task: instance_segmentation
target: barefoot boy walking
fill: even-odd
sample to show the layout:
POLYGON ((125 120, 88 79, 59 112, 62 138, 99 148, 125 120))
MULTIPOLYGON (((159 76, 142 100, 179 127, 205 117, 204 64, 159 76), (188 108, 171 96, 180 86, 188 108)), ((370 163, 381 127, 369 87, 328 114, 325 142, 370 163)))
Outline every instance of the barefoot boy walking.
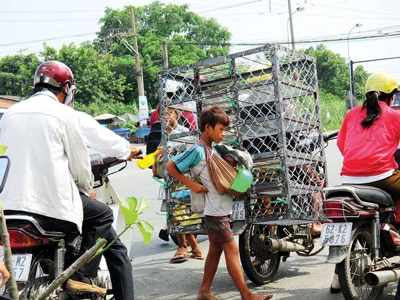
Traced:
POLYGON ((205 263, 202 283, 197 296, 197 300, 211 300, 218 299, 211 293, 211 284, 216 273, 222 252, 224 252, 227 268, 230 275, 240 293, 243 300, 262 300, 271 299, 272 295, 261 296, 252 293, 248 288, 244 278, 239 258, 239 250, 234 238, 230 225, 230 215, 232 212, 232 197, 227 194, 220 194, 212 183, 206 161, 205 147, 212 147, 213 142, 217 143, 221 142, 224 136, 224 132, 230 122, 227 114, 219 106, 211 106, 203 110, 200 116, 200 125, 201 135, 200 142, 174 158, 167 164, 166 169, 170 175, 180 181, 196 193, 206 193, 204 214, 209 236, 209 249, 205 263), (200 178, 201 183, 195 182, 182 173, 190 168, 192 176, 200 178))

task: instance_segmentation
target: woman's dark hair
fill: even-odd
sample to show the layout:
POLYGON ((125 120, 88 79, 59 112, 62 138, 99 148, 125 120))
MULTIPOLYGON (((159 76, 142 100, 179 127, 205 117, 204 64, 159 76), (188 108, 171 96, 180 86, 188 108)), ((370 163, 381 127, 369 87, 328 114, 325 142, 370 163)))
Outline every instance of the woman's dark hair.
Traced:
POLYGON ((389 100, 393 97, 394 91, 392 93, 388 94, 381 92, 371 92, 367 94, 367 97, 362 106, 362 109, 366 109, 367 115, 365 119, 361 122, 362 127, 365 128, 369 128, 373 124, 375 120, 379 119, 379 118, 381 114, 381 110, 378 101, 385 101, 389 104, 388 100, 389 100))
POLYGON ((204 132, 206 124, 208 124, 213 128, 215 127, 217 123, 219 123, 225 126, 229 125, 230 121, 228 116, 222 108, 218 106, 209 106, 201 112, 200 117, 200 132, 204 132))

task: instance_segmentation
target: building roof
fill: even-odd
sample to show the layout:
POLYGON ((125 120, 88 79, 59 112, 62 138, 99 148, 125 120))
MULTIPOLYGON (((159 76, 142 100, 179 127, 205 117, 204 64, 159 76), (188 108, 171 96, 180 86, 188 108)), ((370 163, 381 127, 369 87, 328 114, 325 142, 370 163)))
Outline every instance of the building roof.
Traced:
POLYGON ((22 100, 22 97, 16 96, 4 95, 0 95, 0 108, 8 108, 13 105, 17 103, 22 100))

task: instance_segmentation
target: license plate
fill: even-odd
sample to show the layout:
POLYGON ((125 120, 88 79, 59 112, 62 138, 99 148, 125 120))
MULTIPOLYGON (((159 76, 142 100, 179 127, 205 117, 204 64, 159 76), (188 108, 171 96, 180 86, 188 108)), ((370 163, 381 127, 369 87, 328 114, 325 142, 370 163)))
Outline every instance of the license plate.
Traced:
MULTIPOLYGON (((20 255, 12 255, 12 259, 15 275, 16 281, 20 281, 24 282, 28 280, 31 263, 32 258, 32 254, 22 254, 20 255)), ((3 262, 4 260, 4 255, 2 258, 3 262)))
POLYGON ((245 220, 245 208, 244 201, 233 201, 232 208, 232 213, 231 220, 245 220))
POLYGON ((321 246, 345 246, 349 244, 351 236, 352 228, 352 223, 325 223, 322 228, 320 242, 321 246))

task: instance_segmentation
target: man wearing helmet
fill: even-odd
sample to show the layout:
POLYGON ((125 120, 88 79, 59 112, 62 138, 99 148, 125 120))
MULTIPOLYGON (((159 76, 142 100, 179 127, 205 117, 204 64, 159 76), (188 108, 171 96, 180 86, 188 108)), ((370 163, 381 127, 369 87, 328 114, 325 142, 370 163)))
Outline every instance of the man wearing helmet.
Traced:
MULTIPOLYGON (((46 61, 36 68, 34 80, 34 95, 8 109, 0 123, 0 144, 9 146, 6 152, 12 162, 8 183, 2 193, 3 206, 6 213, 10 213, 23 211, 45 222, 43 225, 46 230, 61 230, 69 236, 80 230, 82 237, 81 251, 85 251, 93 245, 99 236, 111 241, 117 236, 112 227, 113 217, 112 210, 106 205, 88 197, 93 183, 88 151, 83 137, 78 114, 66 105, 72 100, 74 85, 74 77, 69 67, 59 61, 46 61)), ((132 267, 125 246, 119 241, 104 253, 110 271, 115 299, 132 299, 133 290, 132 267)), ((77 293, 86 292, 105 294, 106 290, 93 284, 90 278, 96 277, 100 258, 80 268, 67 282, 67 289, 77 293)))
MULTIPOLYGON (((363 184, 378 187, 390 193, 394 198, 399 199, 400 191, 400 173, 394 155, 399 145, 400 139, 400 113, 390 108, 394 97, 394 94, 398 92, 398 84, 394 77, 385 73, 374 73, 367 78, 365 89, 366 99, 362 105, 354 108, 350 111, 346 115, 338 135, 337 141, 337 145, 343 156, 343 163, 341 174, 343 184, 363 184)), ((336 293, 341 292, 336 274, 334 280, 331 286, 331 292, 336 293)))

